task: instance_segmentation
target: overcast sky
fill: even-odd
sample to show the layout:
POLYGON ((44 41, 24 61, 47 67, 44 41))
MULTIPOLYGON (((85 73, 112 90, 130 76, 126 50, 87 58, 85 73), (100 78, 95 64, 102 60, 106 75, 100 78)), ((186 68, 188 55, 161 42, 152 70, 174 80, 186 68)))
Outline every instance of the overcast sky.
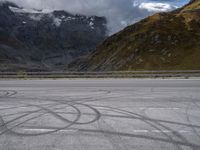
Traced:
MULTIPOLYGON (((190 0, 9 0, 16 3, 21 6, 28 8, 44 9, 57 10, 65 10, 72 13, 77 13, 87 15, 91 15, 104 16, 107 18, 108 22, 108 27, 110 31, 110 33, 113 33, 132 23, 153 13, 161 11, 168 11, 177 7, 179 7, 187 3, 190 0)), ((0 0, 0 1, 4 1, 5 0, 0 0)))

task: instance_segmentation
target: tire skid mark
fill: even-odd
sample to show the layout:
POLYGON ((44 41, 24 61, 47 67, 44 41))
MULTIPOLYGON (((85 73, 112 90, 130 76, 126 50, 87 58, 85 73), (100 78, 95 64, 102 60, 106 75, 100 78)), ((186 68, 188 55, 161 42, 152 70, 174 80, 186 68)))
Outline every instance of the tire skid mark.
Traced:
MULTIPOLYGON (((190 109, 192 105, 192 103, 189 103, 186 109, 186 119, 190 125, 191 123, 192 125, 192 123, 189 113, 190 109)), ((191 128, 195 135, 200 139, 200 135, 195 127, 191 126, 191 128)), ((194 102, 193 101, 194 106, 198 107, 199 109, 200 107, 197 105, 199 104, 197 104, 194 102)))
MULTIPOLYGON (((9 122, 6 122, 4 121, 2 116, 0 115, 1 120, 2 124, 1 123, 0 128, 3 128, 7 130, 2 132, 0 134, 1 135, 8 131, 10 132, 10 129, 8 128, 8 124, 12 123, 19 120, 20 119, 28 116, 32 114, 41 112, 42 110, 43 109, 38 109, 38 110, 30 112, 31 113, 27 113, 23 115, 19 116, 18 117, 8 121, 9 122)), ((27 120, 29 121, 33 119, 38 118, 36 117, 38 116, 34 117, 30 119, 27 120)), ((18 124, 14 126, 16 127, 22 124, 22 123, 18 124)), ((23 123, 27 122, 28 121, 24 121, 23 123)), ((45 114, 44 112, 43 115, 45 114)), ((12 129, 14 128, 13 126, 12 129)), ((40 113, 39 115, 41 115, 40 113)))
MULTIPOLYGON (((156 125, 158 124, 153 122, 146 120, 143 121, 148 124, 155 129, 158 129, 156 130, 160 132, 173 143, 174 141, 173 136, 170 135, 165 132, 160 128, 163 126, 158 127, 159 125, 160 124, 156 125)), ((177 150, 182 150, 181 146, 177 144, 173 144, 177 150)), ((146 110, 143 110, 144 115, 146 115, 146 110)), ((146 116, 147 118, 149 117, 147 116, 146 116)))
POLYGON ((180 141, 175 141, 177 140, 171 141, 165 138, 160 138, 146 135, 132 134, 130 133, 116 132, 101 130, 84 129, 78 129, 78 131, 89 133, 91 132, 92 133, 98 133, 102 134, 102 133, 106 134, 117 135, 117 136, 119 135, 124 137, 128 137, 137 138, 150 140, 163 142, 167 143, 176 144, 183 146, 189 147, 195 149, 195 150, 199 150, 200 148, 200 146, 198 145, 193 144, 189 143, 187 143, 180 141))
MULTIPOLYGON (((189 142, 187 139, 178 132, 172 129, 167 126, 160 123, 156 121, 153 121, 153 123, 155 123, 159 125, 161 127, 169 131, 171 132, 169 133, 171 133, 178 138, 180 138, 182 141, 189 142)), ((145 115, 147 115, 143 117, 145 118, 149 118, 146 113, 145 111, 145 115)))
MULTIPOLYGON (((168 138, 166 139, 169 139, 175 146, 178 150, 182 150, 182 149, 179 145, 175 144, 174 144, 174 140, 171 136, 167 134, 161 129, 157 126, 157 123, 156 125, 151 122, 151 121, 139 118, 135 118, 135 117, 131 115, 126 112, 122 112, 118 110, 112 109, 114 110, 109 110, 113 112, 119 113, 130 116, 130 118, 131 116, 133 120, 134 119, 139 120, 149 125, 158 131, 160 131, 160 133, 161 133, 166 137, 168 138)), ((149 132, 147 131, 149 130, 144 130, 145 133, 149 132)))
MULTIPOLYGON (((13 129, 21 125, 22 125, 27 122, 42 116, 50 112, 45 112, 41 114, 39 114, 39 115, 26 120, 18 124, 11 128, 11 129, 6 126, 5 126, 7 130, 3 133, 5 133, 6 132, 14 134, 12 135, 25 136, 37 136, 41 135, 50 134, 56 132, 58 132, 60 130, 65 129, 73 125, 73 122, 77 122, 75 121, 79 120, 80 116, 80 113, 78 113, 78 114, 74 121, 71 122, 71 123, 64 127, 55 129, 55 130, 47 132, 34 134, 23 133, 19 133, 15 131, 11 130, 13 129)), ((44 109, 39 109, 42 110, 44 109)))
MULTIPOLYGON (((93 102, 107 99, 110 97, 105 97, 106 94, 110 94, 110 91, 104 91, 98 90, 103 93, 94 95, 86 94, 83 98, 79 98, 80 94, 77 98, 70 97, 66 100, 62 100, 39 98, 28 98, 24 97, 20 99, 11 97, 9 97, 18 93, 13 93, 8 91, 0 93, 0 98, 7 98, 15 100, 20 100, 20 104, 24 104, 17 107, 2 108, 0 111, 12 109, 17 109, 23 107, 26 109, 36 108, 37 110, 16 112, 23 115, 21 115, 7 122, 4 122, 3 118, 8 116, 4 115, 0 116, 0 136, 6 133, 18 136, 38 136, 55 133, 60 131, 74 129, 81 132, 93 133, 97 133, 102 134, 106 137, 110 138, 110 142, 116 150, 120 150, 122 148, 118 145, 119 141, 122 144, 121 137, 128 137, 145 139, 149 140, 165 142, 174 145, 177 150, 182 150, 182 146, 189 147, 194 150, 199 150, 200 146, 192 143, 189 141, 182 135, 178 132, 163 124, 168 124, 184 126, 193 128, 200 129, 200 126, 191 124, 191 122, 188 124, 162 120, 154 119, 147 116, 142 115, 121 109, 107 106, 102 106, 98 105, 86 104, 89 102, 93 102), (108 124, 105 121, 102 117, 106 117, 127 118, 133 120, 140 120, 152 127, 157 131, 163 135, 163 138, 158 137, 154 137, 146 135, 134 134, 118 132, 108 124), (63 127, 55 127, 45 130, 34 130, 26 130, 25 127, 28 122, 42 117, 47 114, 50 115, 64 123, 63 127), (99 125, 99 129, 95 130, 85 129, 80 129, 80 126, 95 123, 96 121, 99 125), (120 115, 105 114, 101 113, 99 108, 105 109, 111 112, 116 112, 120 115), (83 115, 87 115, 88 121, 84 121, 83 115), (31 101, 28 103, 24 103, 27 99, 31 101), (68 108, 74 112, 67 112, 68 108), (166 129, 165 131, 169 131, 169 134, 162 129, 166 129), (68 115, 73 116, 68 119, 68 115), (36 106, 35 101, 38 101, 37 105, 36 106), (76 128, 72 127, 76 124, 76 128), (83 112, 84 109, 88 112, 83 112)), ((9 114, 11 117, 15 113, 9 114)), ((115 98, 114 96, 109 98, 115 98)), ((13 102, 14 101, 8 101, 13 102)))
MULTIPOLYGON (((53 130, 40 133, 29 133, 31 134, 27 133, 19 133, 15 131, 8 131, 10 132, 14 134, 14 135, 23 136, 37 136, 50 134, 55 133, 62 130, 66 129, 70 127, 77 121, 80 119, 80 115, 78 112, 77 116, 74 121, 71 121, 71 123, 63 127, 57 128, 56 128, 53 130)), ((23 125, 25 122, 24 122, 18 125, 23 125)), ((44 114, 40 114, 43 115, 47 113, 42 113, 44 114)), ((28 121, 30 120, 25 121, 27 122, 28 121)))
MULTIPOLYGON (((129 150, 128 149, 124 143, 123 142, 122 137, 121 139, 120 135, 116 135, 114 136, 110 134, 106 134, 106 132, 102 132, 103 136, 109 141, 115 150, 123 150, 121 149, 125 150, 129 150)), ((106 122, 102 117, 101 120, 98 120, 98 129, 102 130, 103 131, 111 131, 116 133, 116 130, 114 129, 108 124, 106 122)))
POLYGON ((187 139, 177 132, 173 130, 168 127, 165 126, 161 124, 157 121, 154 120, 156 119, 153 119, 146 117, 143 116, 129 111, 118 109, 120 108, 115 108, 107 106, 103 106, 93 105, 94 107, 98 107, 107 108, 115 111, 120 113, 132 115, 131 116, 133 115, 133 117, 136 116, 138 117, 136 118, 148 124, 145 120, 148 120, 157 125, 165 128, 171 131, 172 131, 173 135, 174 135, 181 139, 181 141, 179 142, 175 141, 175 143, 173 139, 172 143, 173 142, 174 143, 177 145, 177 144, 181 142, 182 143, 187 143, 187 145, 191 147, 194 150, 199 150, 200 148, 200 146, 189 142, 187 139))
MULTIPOLYGON (((23 103, 23 107, 27 108, 32 107, 39 108, 35 111, 23 112, 18 112, 19 114, 22 113, 24 114, 11 120, 7 122, 1 121, 2 122, 3 122, 1 126, 0 127, 2 127, 5 129, 0 134, 1 135, 7 132, 7 133, 11 133, 15 135, 24 136, 34 136, 39 135, 48 134, 60 131, 68 128, 75 124, 77 125, 81 125, 90 124, 100 119, 101 115, 99 111, 89 105, 80 103, 61 101, 56 100, 54 101, 50 101, 54 103, 52 104, 45 104, 45 108, 44 105, 39 105, 27 104, 23 103), (34 119, 44 116, 42 115, 49 114, 59 120, 60 120, 66 124, 66 126, 58 128, 52 131, 41 133, 35 134, 23 133, 19 133, 13 130, 14 129, 25 123, 34 119), (95 116, 95 117, 89 121, 84 122, 80 122, 81 117, 82 113, 78 107, 79 105, 93 111, 94 114, 91 115, 95 116), (72 115, 75 116, 76 116, 74 120, 70 120, 62 116, 60 113, 56 112, 58 110, 68 109, 66 108, 70 107, 72 108, 77 112, 72 115), (33 114, 37 116, 35 116, 30 118, 23 121, 18 124, 11 127, 12 128, 7 127, 12 123, 29 116, 33 114), (63 108, 53 108, 56 107, 59 106, 63 108), (37 115, 35 114, 38 113, 37 115)), ((3 118, 1 115, 1 120, 3 120, 3 118)), ((68 114, 67 111, 66 114, 68 114)))

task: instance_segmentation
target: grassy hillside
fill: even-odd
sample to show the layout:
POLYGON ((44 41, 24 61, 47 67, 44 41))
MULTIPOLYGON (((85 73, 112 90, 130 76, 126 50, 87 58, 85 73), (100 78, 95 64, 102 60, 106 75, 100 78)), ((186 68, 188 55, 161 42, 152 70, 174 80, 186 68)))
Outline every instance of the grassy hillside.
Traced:
POLYGON ((97 48, 96 52, 89 56, 83 59, 78 60, 70 65, 71 68, 79 68, 79 70, 94 70, 98 71, 113 70, 196 70, 200 69, 200 0, 192 0, 189 4, 178 10, 168 13, 159 13, 149 17, 137 23, 126 28, 122 31, 110 37, 101 44, 97 48))

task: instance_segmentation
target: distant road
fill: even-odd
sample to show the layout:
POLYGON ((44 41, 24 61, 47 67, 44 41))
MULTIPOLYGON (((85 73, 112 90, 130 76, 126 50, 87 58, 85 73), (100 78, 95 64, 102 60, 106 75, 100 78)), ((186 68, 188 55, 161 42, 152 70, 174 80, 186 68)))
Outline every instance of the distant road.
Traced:
POLYGON ((189 80, 177 79, 164 80, 160 79, 143 79, 139 80, 133 79, 76 79, 72 80, 0 80, 0 150, 200 150, 200 80, 188 79, 189 80))

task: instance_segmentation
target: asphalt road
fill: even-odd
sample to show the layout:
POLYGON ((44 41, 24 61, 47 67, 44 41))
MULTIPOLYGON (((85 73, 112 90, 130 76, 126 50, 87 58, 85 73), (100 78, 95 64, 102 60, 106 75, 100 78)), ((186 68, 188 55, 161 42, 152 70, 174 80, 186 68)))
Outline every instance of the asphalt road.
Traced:
POLYGON ((0 150, 200 150, 200 80, 179 80, 143 79, 139 80, 131 79, 110 79, 100 80, 90 79, 78 79, 74 80, 0 80, 0 150))

